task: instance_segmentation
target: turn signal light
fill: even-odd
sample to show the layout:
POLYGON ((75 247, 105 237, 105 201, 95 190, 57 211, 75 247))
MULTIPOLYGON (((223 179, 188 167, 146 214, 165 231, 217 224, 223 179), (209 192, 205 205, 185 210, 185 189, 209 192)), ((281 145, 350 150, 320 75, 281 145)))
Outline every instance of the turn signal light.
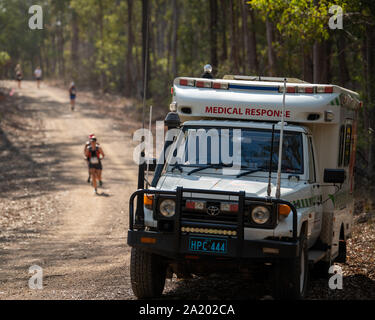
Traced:
POLYGON ((148 209, 152 209, 153 205, 153 201, 154 197, 153 195, 148 195, 144 194, 144 206, 148 209))
POLYGON ((282 216, 286 217, 290 214, 291 210, 291 208, 287 205, 283 204, 279 204, 278 207, 278 212, 280 216, 282 216))
POLYGON ((141 243, 154 244, 156 243, 156 239, 155 238, 147 237, 141 237, 141 243))

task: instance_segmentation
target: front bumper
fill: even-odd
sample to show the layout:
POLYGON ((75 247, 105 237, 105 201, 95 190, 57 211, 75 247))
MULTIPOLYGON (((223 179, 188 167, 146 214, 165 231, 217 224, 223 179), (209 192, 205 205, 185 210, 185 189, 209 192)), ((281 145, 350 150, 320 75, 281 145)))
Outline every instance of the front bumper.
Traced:
MULTIPOLYGON (((175 259, 183 258, 188 255, 195 255, 207 257, 242 258, 248 258, 252 259, 261 258, 289 258, 298 256, 299 248, 299 241, 297 237, 297 212, 294 206, 289 202, 280 199, 270 198, 246 197, 244 192, 217 191, 198 189, 184 189, 181 187, 177 187, 176 191, 154 190, 138 190, 132 194, 129 203, 129 220, 128 245, 139 248, 168 257, 175 259), (238 204, 238 211, 237 222, 232 226, 236 232, 236 236, 217 235, 213 236, 205 234, 189 233, 181 231, 181 227, 193 222, 182 218, 181 210, 183 201, 192 196, 202 196, 202 194, 228 196, 236 197, 238 204), (244 207, 245 201, 257 201, 278 204, 287 204, 292 209, 293 215, 293 224, 292 237, 285 240, 244 240, 244 207), (143 210, 143 194, 158 194, 175 198, 176 204, 176 212, 172 219, 174 228, 173 232, 151 231, 146 231, 142 220, 143 210), (225 252, 206 252, 202 250, 198 252, 192 251, 189 246, 189 242, 192 237, 200 237, 208 240, 215 238, 221 242, 225 242, 226 246, 225 252), (134 214, 134 201, 137 196, 137 210, 134 214)), ((219 222, 215 227, 220 227, 219 222)))
MULTIPOLYGON (((291 258, 298 256, 299 248, 299 241, 291 242, 271 240, 242 240, 240 243, 238 239, 229 237, 221 237, 219 238, 227 240, 227 252, 223 254, 199 252, 189 251, 189 238, 198 236, 200 235, 180 235, 180 241, 176 241, 175 235, 160 232, 128 230, 128 245, 139 248, 173 259, 179 260, 191 255, 198 255, 207 258, 211 257, 218 258, 232 258, 255 259, 291 258), (142 243, 141 238, 155 239, 153 243, 142 243)), ((210 238, 210 237, 204 234, 204 238, 210 238)))

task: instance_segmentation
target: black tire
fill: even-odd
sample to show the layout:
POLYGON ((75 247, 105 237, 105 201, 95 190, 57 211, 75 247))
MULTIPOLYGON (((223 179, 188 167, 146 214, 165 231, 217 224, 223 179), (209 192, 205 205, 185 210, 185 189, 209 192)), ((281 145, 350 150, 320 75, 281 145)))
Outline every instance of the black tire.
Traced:
POLYGON ((295 258, 280 260, 275 266, 276 268, 275 273, 276 277, 274 283, 274 294, 277 299, 291 299, 295 300, 304 298, 306 294, 308 285, 308 276, 309 272, 307 239, 305 234, 300 235, 300 247, 299 256, 295 258))
POLYGON ((131 263, 130 267, 131 279, 131 283, 133 292, 138 299, 153 298, 160 297, 164 289, 166 277, 167 266, 162 257, 145 251, 141 249, 132 247, 131 252, 131 263))

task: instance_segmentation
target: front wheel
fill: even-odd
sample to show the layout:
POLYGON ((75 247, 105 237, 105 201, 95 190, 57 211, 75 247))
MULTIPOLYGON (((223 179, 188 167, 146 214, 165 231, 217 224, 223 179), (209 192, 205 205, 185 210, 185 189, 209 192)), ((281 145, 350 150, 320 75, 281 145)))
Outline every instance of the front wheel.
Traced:
POLYGON ((277 299, 303 299, 306 294, 307 290, 308 280, 308 251, 306 235, 301 234, 300 241, 299 256, 295 258, 289 259, 281 260, 275 265, 276 269, 275 272, 276 278, 274 283, 275 285, 274 291, 277 299))
POLYGON ((131 279, 131 283, 133 292, 138 299, 151 298, 155 298, 160 297, 164 289, 166 277, 167 266, 163 258, 157 255, 150 253, 138 248, 131 248, 131 263, 130 267, 131 279))

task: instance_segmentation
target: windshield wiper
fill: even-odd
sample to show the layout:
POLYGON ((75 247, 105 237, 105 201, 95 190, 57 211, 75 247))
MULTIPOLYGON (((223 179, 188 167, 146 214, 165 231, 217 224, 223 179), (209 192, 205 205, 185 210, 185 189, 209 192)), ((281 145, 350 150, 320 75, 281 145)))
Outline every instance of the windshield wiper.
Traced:
POLYGON ((257 167, 259 168, 248 170, 238 174, 236 177, 237 178, 241 177, 248 174, 254 173, 260 171, 264 171, 269 170, 265 167, 257 167))
POLYGON ((229 164, 220 163, 218 164, 213 164, 207 165, 203 167, 199 167, 192 170, 187 173, 187 175, 191 175, 191 174, 202 170, 211 168, 218 169, 225 167, 229 167, 233 166, 229 164))

